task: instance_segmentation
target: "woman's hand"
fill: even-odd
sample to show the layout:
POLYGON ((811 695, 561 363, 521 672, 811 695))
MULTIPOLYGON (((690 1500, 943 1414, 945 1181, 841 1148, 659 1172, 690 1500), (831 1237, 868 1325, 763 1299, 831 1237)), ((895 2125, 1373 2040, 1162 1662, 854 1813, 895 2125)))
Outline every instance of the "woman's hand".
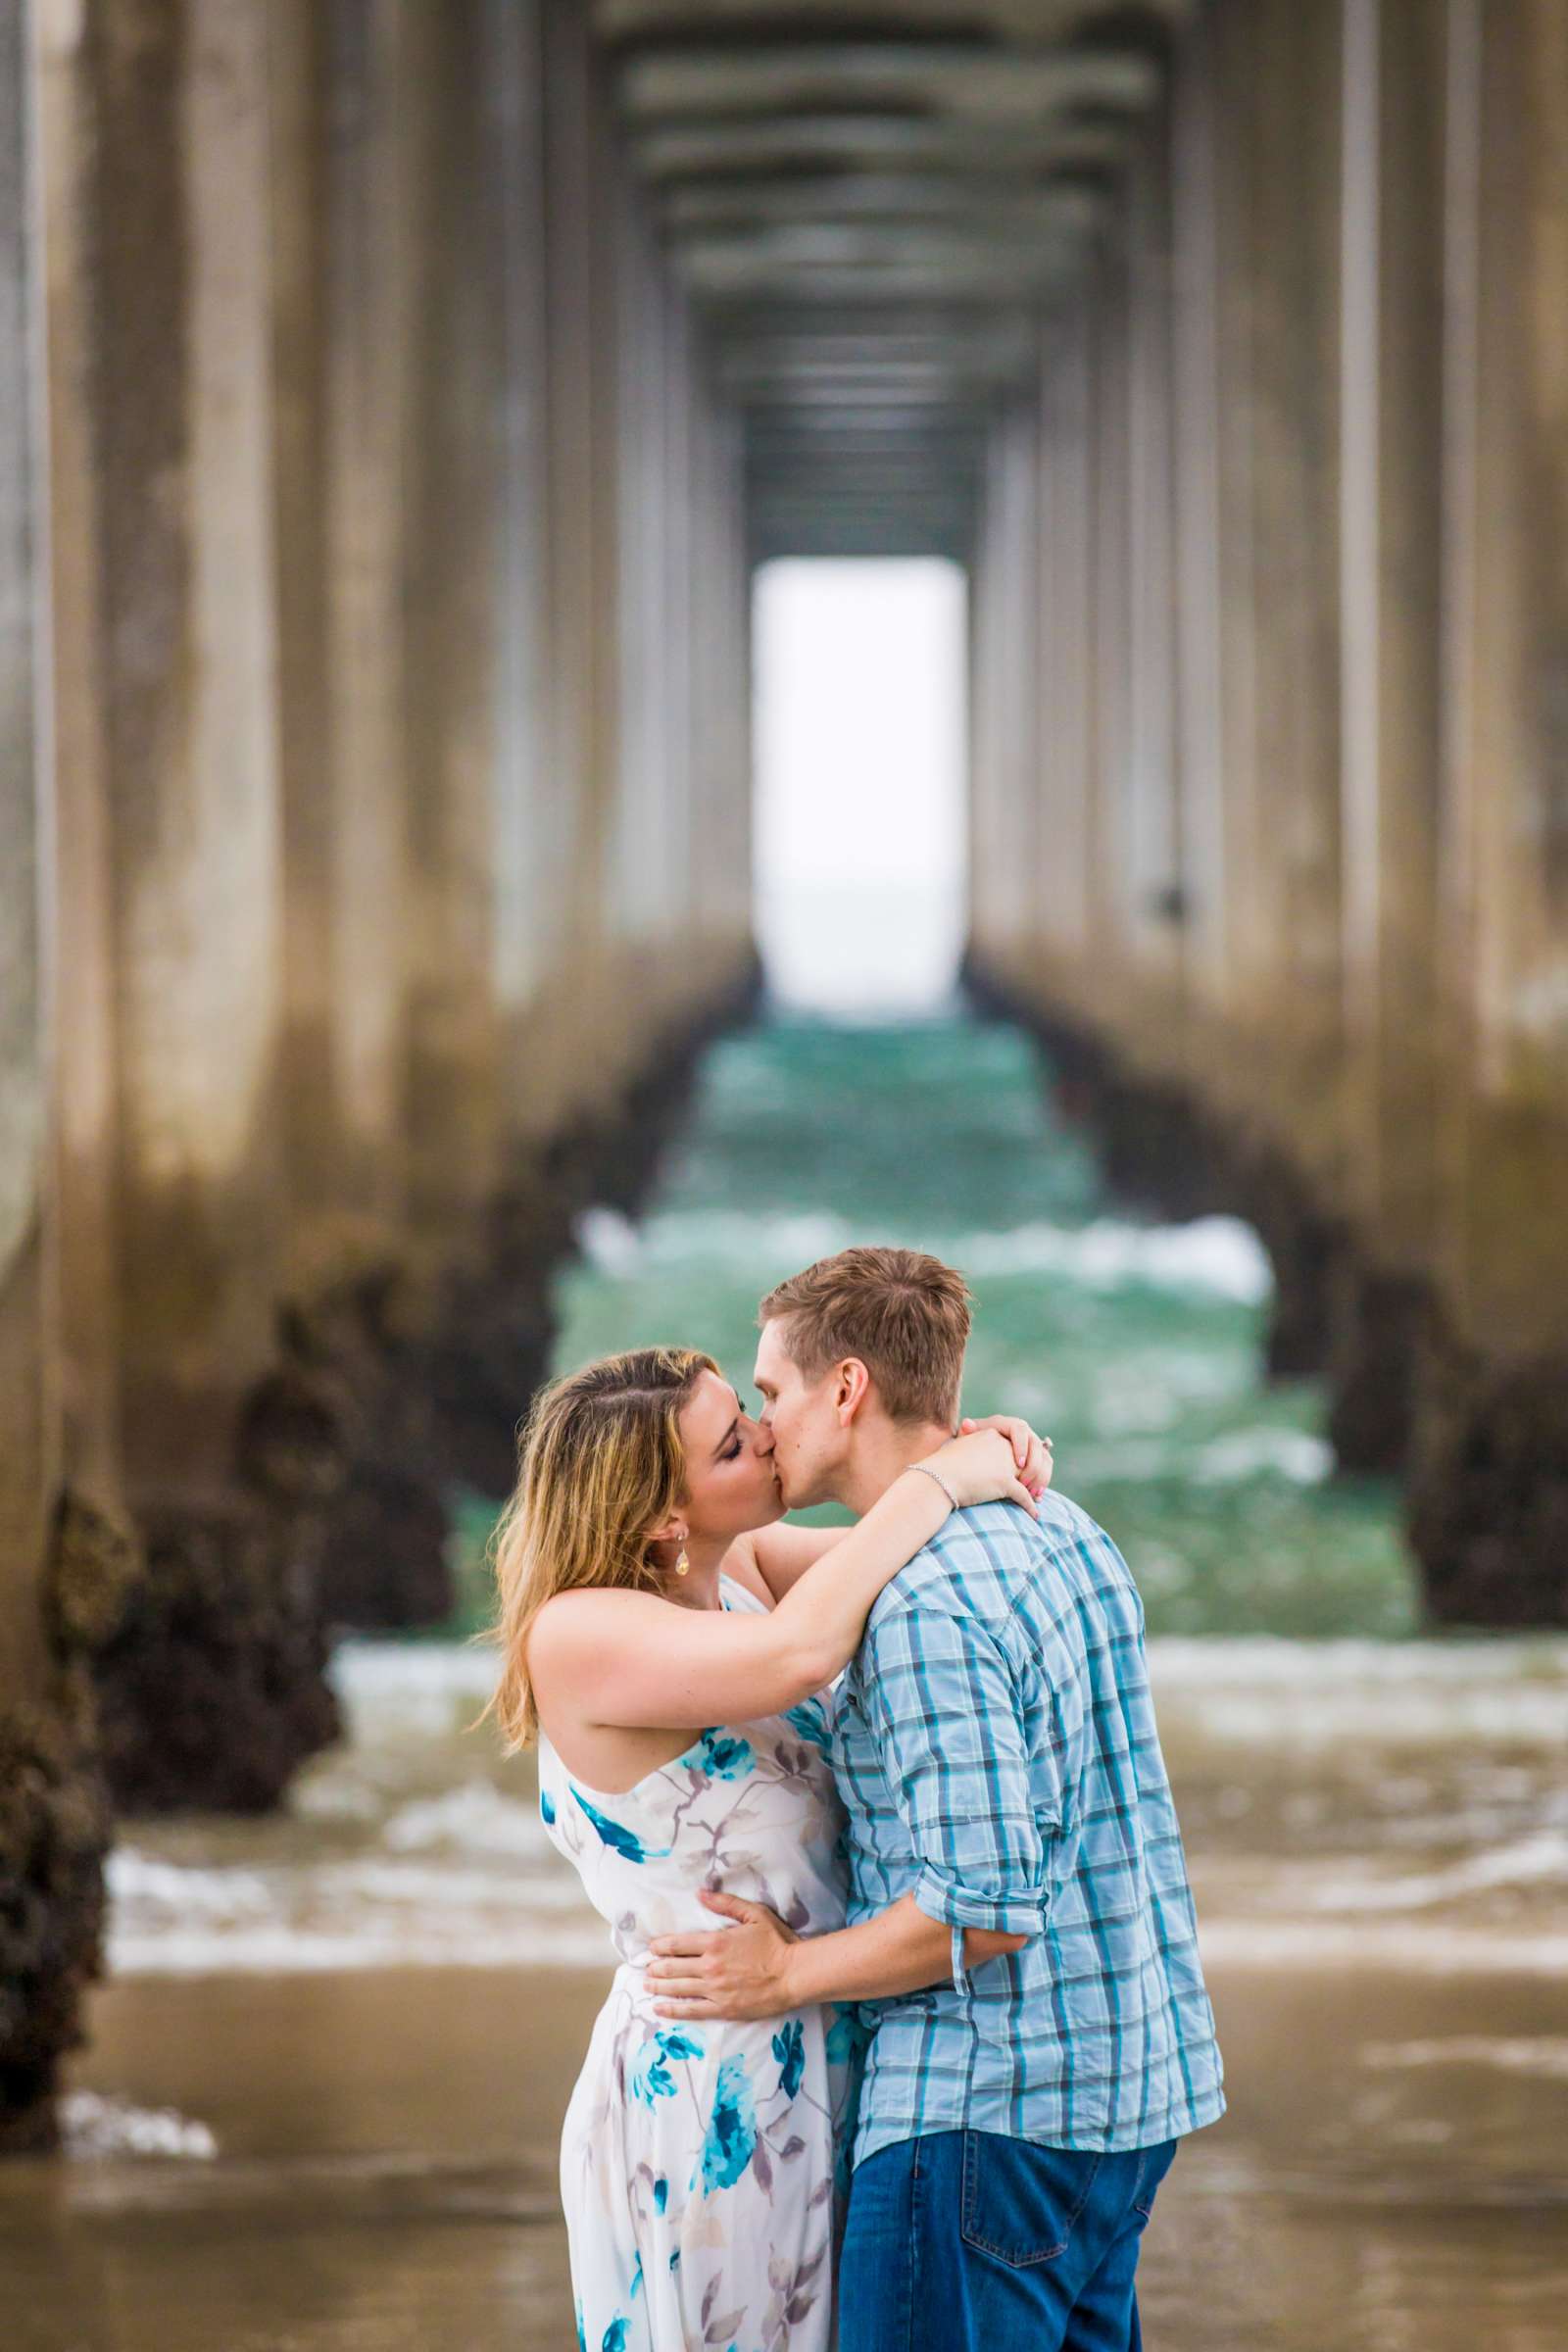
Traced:
POLYGON ((949 1441, 926 1458, 927 1465, 946 1483, 960 1507, 1002 1500, 1014 1501, 1034 1516, 1036 1509, 1035 1496, 1020 1479, 1011 1443, 1000 1429, 978 1429, 949 1441))
POLYGON ((1052 1440, 1039 1437, 1027 1420, 1017 1416, 999 1414, 974 1419, 966 1418, 960 1422, 960 1436, 979 1430, 998 1430, 1007 1438, 1012 1446, 1019 1479, 1037 1499, 1052 1484, 1054 1467, 1052 1440))

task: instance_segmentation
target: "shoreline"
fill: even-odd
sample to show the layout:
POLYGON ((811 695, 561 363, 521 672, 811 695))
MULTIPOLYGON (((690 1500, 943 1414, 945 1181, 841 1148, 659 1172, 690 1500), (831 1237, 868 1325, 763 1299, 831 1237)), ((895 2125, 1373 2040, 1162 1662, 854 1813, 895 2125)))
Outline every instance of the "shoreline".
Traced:
MULTIPOLYGON (((0 2244, 13 2278, 21 2352, 212 2352, 212 2348, 410 2352, 439 2340, 538 2352, 571 2341, 571 2305, 554 2175, 559 2125, 611 1970, 472 1968, 121 1979, 95 1995, 94 2041, 73 2068, 73 2089, 209 2128, 215 2154, 24 2159, 0 2170, 0 2244)), ((1423 2352, 1542 2352, 1560 2314, 1568 2253, 1553 2223, 1568 2204, 1568 2026, 1559 1986, 1544 1977, 1242 1966, 1216 1961, 1210 1979, 1226 2060, 1227 2116, 1187 2142, 1156 2210, 1142 2273, 1146 2325, 1167 2352, 1374 2352, 1396 2314, 1418 2327, 1423 2352)))

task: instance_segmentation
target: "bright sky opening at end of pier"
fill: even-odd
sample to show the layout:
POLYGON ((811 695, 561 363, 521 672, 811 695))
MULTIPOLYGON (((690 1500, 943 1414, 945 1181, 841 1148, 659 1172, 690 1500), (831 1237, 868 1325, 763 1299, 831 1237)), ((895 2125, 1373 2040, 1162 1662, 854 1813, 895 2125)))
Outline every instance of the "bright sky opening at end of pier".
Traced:
POLYGON ((956 982, 967 922, 966 717, 966 583, 960 567, 943 560, 779 560, 760 568, 755 588, 755 887, 757 932, 770 989, 785 1004, 864 1015, 918 1012, 947 1003, 956 982))

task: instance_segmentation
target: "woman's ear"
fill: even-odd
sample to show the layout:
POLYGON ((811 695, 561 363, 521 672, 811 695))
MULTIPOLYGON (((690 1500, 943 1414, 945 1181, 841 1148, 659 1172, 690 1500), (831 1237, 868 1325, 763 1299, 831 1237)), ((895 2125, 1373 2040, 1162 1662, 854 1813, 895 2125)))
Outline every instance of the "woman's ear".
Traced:
POLYGON ((685 1520, 677 1515, 672 1517, 650 1532, 646 1540, 649 1544, 667 1543, 684 1544, 688 1539, 690 1530, 685 1520))

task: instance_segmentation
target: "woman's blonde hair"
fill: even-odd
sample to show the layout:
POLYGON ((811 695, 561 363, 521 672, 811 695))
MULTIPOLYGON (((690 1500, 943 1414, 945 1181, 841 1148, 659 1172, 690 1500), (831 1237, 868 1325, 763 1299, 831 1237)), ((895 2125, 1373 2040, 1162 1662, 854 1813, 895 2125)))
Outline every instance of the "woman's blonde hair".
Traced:
POLYGON ((585 1588, 662 1590, 663 1575, 652 1556, 648 1531, 667 1518, 685 1492, 686 1464, 678 1419, 703 1371, 719 1369, 710 1356, 693 1349, 656 1346, 602 1358, 547 1386, 535 1396, 522 1433, 518 1480, 487 1545, 499 1592, 497 1620, 478 1638, 501 1648, 501 1671, 496 1690, 477 1722, 494 1712, 509 1753, 533 1742, 540 1727, 526 1664, 527 1636, 542 1605, 557 1592, 585 1588))

